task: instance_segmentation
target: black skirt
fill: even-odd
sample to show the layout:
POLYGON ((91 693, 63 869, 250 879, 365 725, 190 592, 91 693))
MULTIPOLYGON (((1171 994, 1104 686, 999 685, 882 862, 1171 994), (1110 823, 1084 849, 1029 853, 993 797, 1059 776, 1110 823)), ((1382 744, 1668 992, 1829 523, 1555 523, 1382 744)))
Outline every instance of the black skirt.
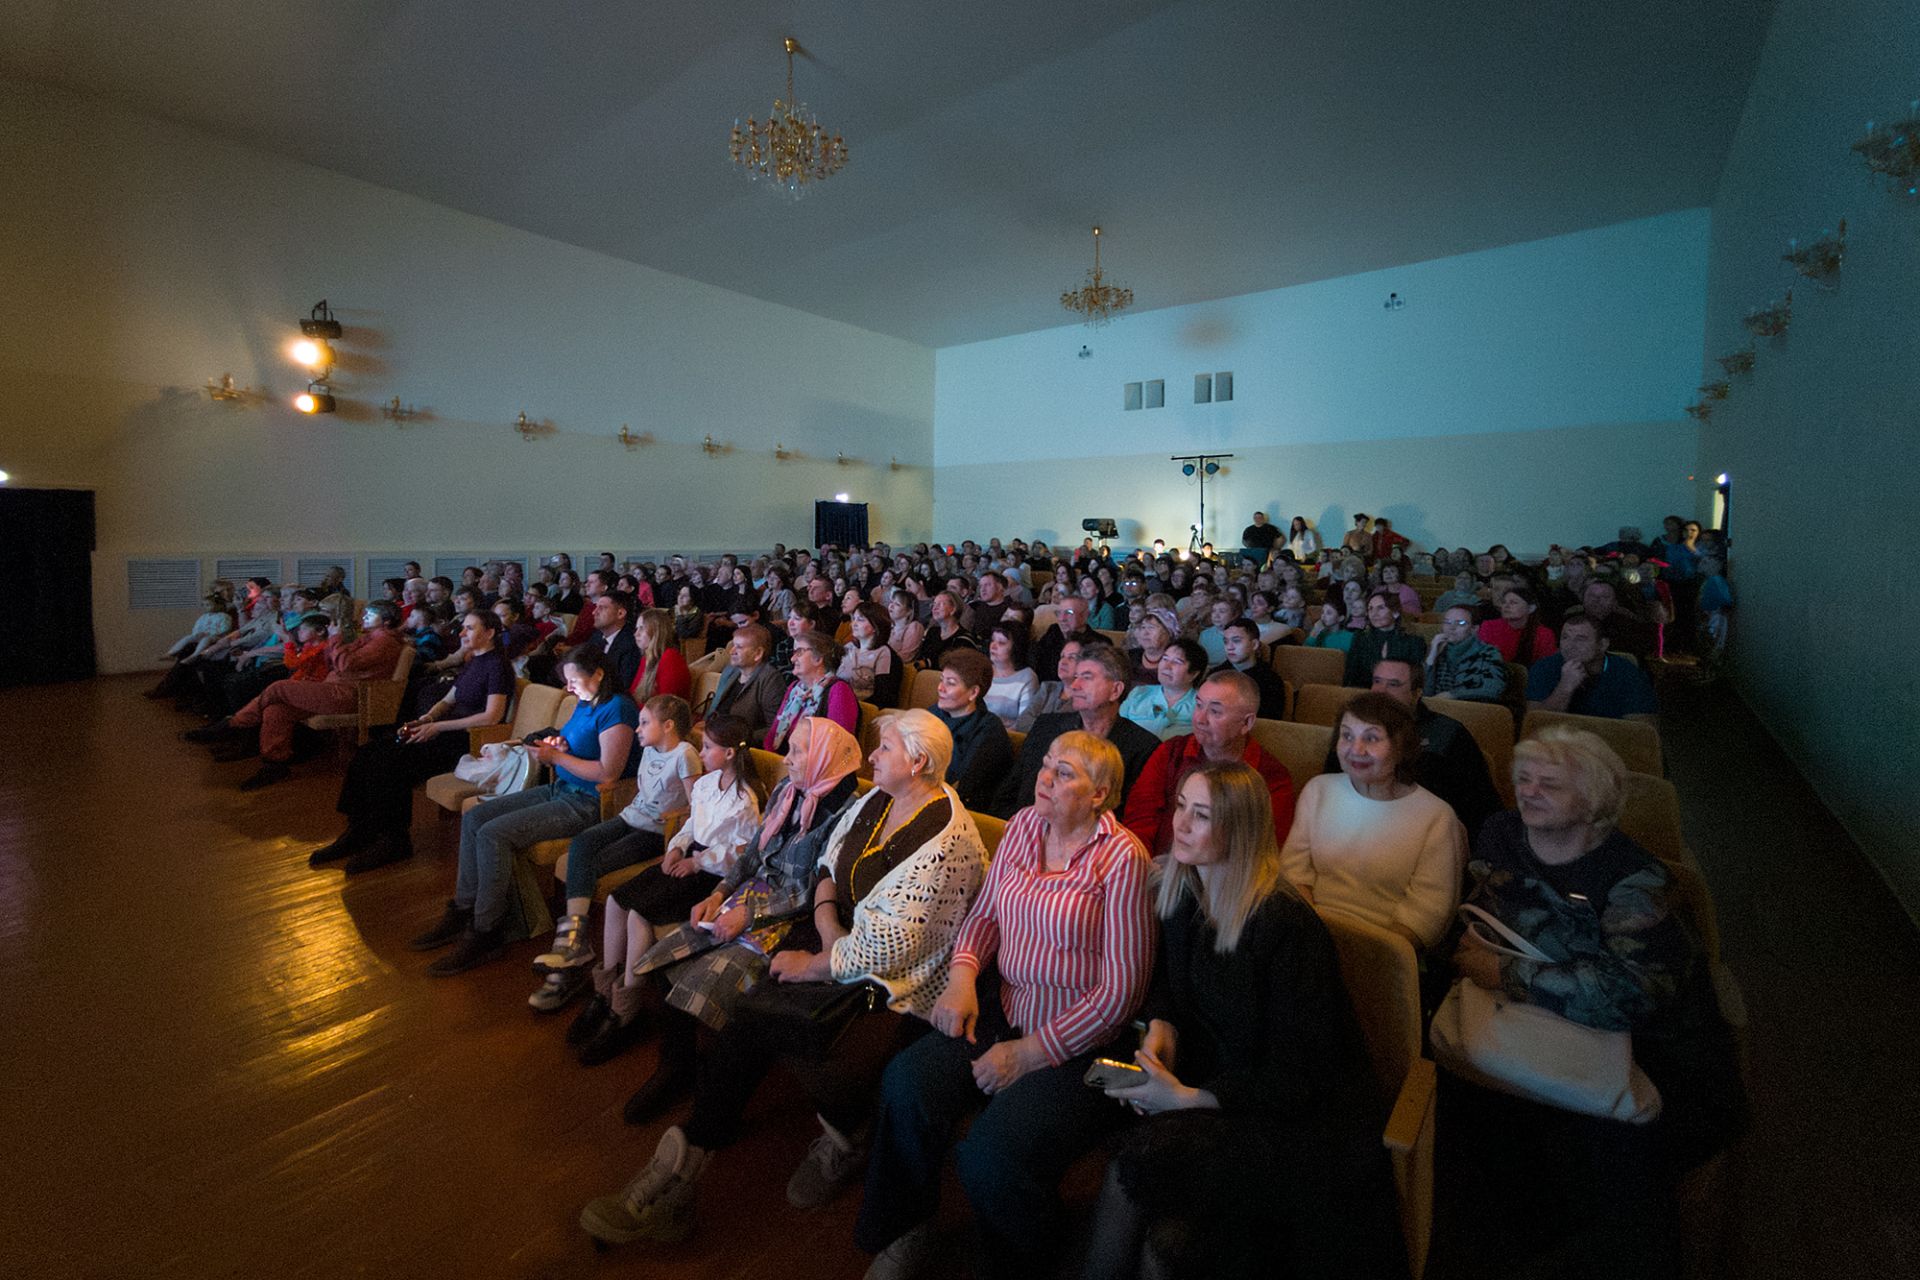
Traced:
POLYGON ((683 922, 688 918, 694 906, 708 897, 721 878, 705 871, 696 871, 684 877, 669 876, 656 865, 648 868, 616 889, 609 899, 618 906, 636 912, 651 923, 658 924, 683 922))

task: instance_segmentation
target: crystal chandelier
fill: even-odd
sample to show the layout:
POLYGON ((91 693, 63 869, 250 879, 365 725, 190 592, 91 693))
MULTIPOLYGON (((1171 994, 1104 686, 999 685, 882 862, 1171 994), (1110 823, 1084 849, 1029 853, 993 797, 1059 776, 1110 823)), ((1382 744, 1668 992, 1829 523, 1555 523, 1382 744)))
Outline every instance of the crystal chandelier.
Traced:
POLYGON ((1062 307, 1079 315, 1090 327, 1098 327, 1110 321, 1114 315, 1133 304, 1133 291, 1128 288, 1106 284, 1100 262, 1100 228, 1096 225, 1092 230, 1094 241, 1094 264, 1081 288, 1061 293, 1062 307))
POLYGON ((736 117, 730 139, 730 156, 750 180, 769 179, 771 187, 798 200, 807 184, 822 181, 840 171, 849 156, 843 136, 830 135, 797 99, 794 91, 793 60, 800 47, 792 37, 783 39, 788 63, 786 96, 774 102, 771 114, 764 124, 749 116, 744 128, 736 117))

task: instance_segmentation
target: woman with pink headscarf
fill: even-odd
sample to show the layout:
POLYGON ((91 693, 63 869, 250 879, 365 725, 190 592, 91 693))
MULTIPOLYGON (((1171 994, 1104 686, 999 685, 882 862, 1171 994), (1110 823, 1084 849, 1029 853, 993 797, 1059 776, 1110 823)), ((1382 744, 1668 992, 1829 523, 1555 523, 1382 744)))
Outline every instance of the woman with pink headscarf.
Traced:
POLYGON ((711 894, 695 906, 687 923, 662 932, 655 944, 615 985, 633 993, 624 1005, 637 1025, 608 1053, 581 1060, 594 1066, 644 1034, 642 1001, 661 986, 648 975, 658 974, 666 983, 664 1006, 658 1007, 661 1034, 660 1059, 653 1076, 629 1099, 624 1114, 629 1123, 640 1123, 683 1096, 693 1084, 699 1022, 721 1030, 741 993, 759 981, 790 932, 809 917, 821 847, 830 822, 854 795, 861 751, 854 737, 830 719, 809 717, 796 722, 789 736, 785 776, 768 797, 759 835, 711 894))

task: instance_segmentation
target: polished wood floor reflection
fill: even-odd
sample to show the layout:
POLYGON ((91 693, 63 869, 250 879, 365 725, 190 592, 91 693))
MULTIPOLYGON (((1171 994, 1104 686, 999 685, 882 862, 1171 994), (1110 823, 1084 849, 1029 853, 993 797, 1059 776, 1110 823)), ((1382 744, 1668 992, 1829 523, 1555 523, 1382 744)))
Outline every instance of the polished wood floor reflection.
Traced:
MULTIPOLYGON (((628 1128, 619 1107, 653 1063, 647 1047, 594 1071, 580 1068, 561 1042, 564 1023, 526 1010, 533 942, 477 973, 436 981, 403 942, 436 917, 452 880, 452 828, 419 806, 414 860, 355 880, 305 867, 306 852, 336 832, 337 760, 301 765, 296 780, 247 796, 234 789, 249 765, 217 765, 175 736, 187 721, 138 695, 146 680, 128 676, 0 695, 0 1137, 0 1277, 421 1277, 859 1277, 866 1262, 850 1245, 855 1194, 817 1215, 790 1209, 781 1190, 814 1127, 791 1092, 763 1090, 745 1138, 703 1183, 701 1226, 685 1246, 595 1252, 575 1224, 583 1201, 619 1186, 649 1155, 659 1126, 628 1128)), ((1920 1136, 1920 1095, 1909 1084, 1920 1049, 1920 940, 1880 881, 1741 703, 1717 688, 1670 706, 1665 739, 1688 833, 1719 901, 1727 957, 1748 993, 1756 1124, 1740 1160, 1726 1274, 1765 1277, 1920 1275, 1920 1200, 1912 1194, 1911 1154, 1920 1136)))
POLYGON ((354 879, 306 868, 305 854, 336 831, 337 762, 301 765, 297 779, 249 796, 234 789, 249 765, 212 765, 204 751, 176 740, 184 718, 138 696, 141 679, 103 679, 83 684, 0 692, 0 723, 9 742, 0 775, 0 1035, 4 1035, 0 1273, 11 1277, 568 1277, 584 1275, 848 1277, 865 1269, 850 1241, 856 1193, 818 1215, 789 1208, 781 1188, 815 1130, 802 1106, 765 1089, 748 1136, 703 1183, 702 1228, 686 1246, 595 1253, 575 1222, 585 1200, 619 1187, 650 1154, 658 1129, 625 1126, 620 1106, 653 1064, 646 1046, 593 1071, 579 1067, 562 1042, 565 1021, 528 1011, 533 943, 468 976, 433 980, 404 941, 436 918, 451 885, 453 829, 419 806, 413 861, 354 879))

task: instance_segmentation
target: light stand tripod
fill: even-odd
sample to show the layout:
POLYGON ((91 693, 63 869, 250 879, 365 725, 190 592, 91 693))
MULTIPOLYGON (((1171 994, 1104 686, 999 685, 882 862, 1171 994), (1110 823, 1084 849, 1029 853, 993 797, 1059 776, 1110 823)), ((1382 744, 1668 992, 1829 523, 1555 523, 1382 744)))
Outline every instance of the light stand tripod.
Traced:
POLYGON ((1232 459, 1235 455, 1227 454, 1172 455, 1170 461, 1182 463, 1182 474, 1189 477, 1199 476, 1199 522, 1191 526, 1191 534, 1188 548, 1190 553, 1197 553, 1205 540, 1206 514, 1205 486, 1208 477, 1219 473, 1219 462, 1232 459))

